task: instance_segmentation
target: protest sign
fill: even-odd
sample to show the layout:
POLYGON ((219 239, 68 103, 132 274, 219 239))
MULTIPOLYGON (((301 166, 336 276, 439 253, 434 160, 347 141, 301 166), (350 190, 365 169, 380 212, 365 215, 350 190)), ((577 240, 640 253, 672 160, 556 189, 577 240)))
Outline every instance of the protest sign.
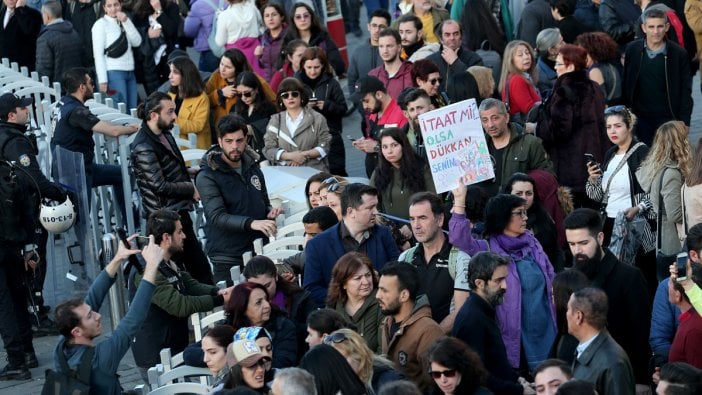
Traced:
POLYGON ((473 184, 494 178, 494 172, 479 116, 479 113, 475 99, 469 99, 440 108, 418 116, 419 123, 437 194, 456 189, 459 177, 466 176, 466 184, 473 184))

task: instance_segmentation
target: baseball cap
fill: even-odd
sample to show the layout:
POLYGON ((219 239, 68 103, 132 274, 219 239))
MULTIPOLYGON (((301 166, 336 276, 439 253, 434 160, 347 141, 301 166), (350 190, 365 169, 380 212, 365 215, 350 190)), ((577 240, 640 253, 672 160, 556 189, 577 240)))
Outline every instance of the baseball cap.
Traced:
POLYGON ((370 93, 374 93, 380 91, 386 92, 385 86, 378 78, 371 76, 367 76, 359 79, 356 83, 354 87, 355 92, 350 96, 350 100, 354 102, 358 102, 362 100, 366 95, 370 93))
POLYGON ((21 108, 27 107, 33 103, 33 99, 29 98, 21 98, 12 93, 6 93, 0 96, 0 118, 6 119, 10 112, 14 112, 16 108, 20 107, 21 108))
POLYGON ((250 340, 237 340, 230 344, 227 348, 226 356, 227 364, 230 367, 237 365, 244 367, 251 367, 257 364, 262 359, 269 360, 269 357, 262 353, 254 341, 250 340))

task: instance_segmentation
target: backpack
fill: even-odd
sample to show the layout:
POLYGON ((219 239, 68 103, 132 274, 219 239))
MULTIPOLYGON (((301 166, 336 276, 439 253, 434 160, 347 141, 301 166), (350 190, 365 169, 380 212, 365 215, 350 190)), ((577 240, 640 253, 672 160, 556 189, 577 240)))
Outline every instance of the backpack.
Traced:
POLYGON ((77 369, 73 370, 69 368, 64 353, 60 350, 58 359, 61 370, 69 373, 63 373, 48 369, 45 372, 45 383, 42 389, 41 395, 88 395, 90 391, 90 380, 92 365, 92 361, 95 351, 94 347, 89 346, 81 358, 77 369))
MULTIPOLYGON (((457 256, 458 258, 459 249, 453 245, 449 253, 448 262, 448 268, 451 278, 455 280, 456 276, 457 256)), ((419 244, 417 244, 406 251, 402 262, 411 263, 414 259, 414 255, 419 244)))
POLYGON ((219 0, 219 5, 217 6, 212 2, 216 0, 202 0, 214 10, 214 13, 212 23, 212 28, 208 37, 207 41, 208 45, 214 56, 218 58, 222 56, 226 49, 222 46, 218 46, 215 39, 217 30, 217 24, 218 18, 224 7, 224 0, 219 0))
POLYGON ((481 44, 480 48, 475 51, 478 56, 482 59, 483 65, 491 69, 495 81, 499 81, 501 71, 502 63, 502 59, 499 53, 493 49, 488 41, 484 40, 481 44))

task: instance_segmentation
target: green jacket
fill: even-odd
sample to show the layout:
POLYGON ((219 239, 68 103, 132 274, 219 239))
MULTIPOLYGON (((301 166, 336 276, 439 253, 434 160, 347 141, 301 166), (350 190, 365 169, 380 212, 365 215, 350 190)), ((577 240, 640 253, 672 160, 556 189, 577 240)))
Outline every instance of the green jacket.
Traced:
MULTIPOLYGON (((163 262, 156 276, 156 286, 147 315, 135 337, 132 352, 137 366, 147 368, 155 365, 159 360, 159 351, 164 348, 171 348, 173 355, 183 351, 189 342, 188 321, 190 315, 197 312, 205 312, 222 305, 224 300, 222 296, 217 295, 218 289, 213 286, 200 283, 193 279, 190 274, 184 271, 176 271, 163 262)), ((134 282, 138 285, 142 279, 142 274, 137 274, 134 282)))
MULTIPOLYGON (((380 208, 382 212, 391 215, 405 219, 409 219, 409 201, 412 194, 423 191, 414 191, 404 187, 402 180, 401 172, 398 169, 392 168, 393 180, 391 184, 383 191, 379 191, 380 208)), ((435 187, 431 173, 428 166, 423 166, 422 175, 425 185, 425 191, 435 193, 435 187)), ((378 173, 376 169, 371 176, 369 183, 372 186, 376 187, 378 173)))
POLYGON ((366 343, 371 350, 376 353, 380 351, 379 337, 379 328, 382 321, 382 317, 378 303, 375 297, 375 289, 367 298, 364 303, 352 317, 348 315, 342 302, 338 301, 335 306, 328 306, 339 313, 347 320, 355 325, 359 334, 363 337, 366 343))
MULTIPOLYGON (((484 182, 480 186, 485 188, 492 195, 503 192, 505 184, 510 177, 516 172, 527 173, 532 170, 537 169, 541 169, 554 172, 553 164, 543 146, 541 139, 531 134, 525 133, 522 126, 516 123, 509 123, 510 133, 510 140, 507 146, 503 149, 501 174, 496 174, 495 179, 484 182)), ((486 139, 491 157, 494 157, 495 148, 489 135, 486 134, 486 139)))

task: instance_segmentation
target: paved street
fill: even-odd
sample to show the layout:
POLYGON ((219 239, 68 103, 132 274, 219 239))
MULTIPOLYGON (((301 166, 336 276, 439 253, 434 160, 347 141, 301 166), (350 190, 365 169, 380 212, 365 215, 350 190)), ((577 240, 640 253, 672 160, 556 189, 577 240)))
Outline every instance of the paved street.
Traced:
MULTIPOLYGON (((53 349, 57 342, 57 337, 36 338, 34 342, 40 366, 32 371, 33 380, 20 382, 16 381, 0 382, 0 393, 5 394, 15 393, 24 395, 39 394, 44 381, 44 371, 53 366, 52 359, 53 349)), ((355 112, 343 121, 343 135, 346 146, 347 168, 349 175, 361 177, 365 176, 363 154, 352 147, 346 136, 360 137, 360 126, 361 118, 359 114, 355 112)), ((695 102, 690 139, 693 144, 702 136, 702 95, 700 91, 699 75, 693 81, 693 95, 695 102)), ((130 350, 123 360, 119 370, 120 380, 124 389, 131 389, 142 381, 136 368, 130 350)), ((71 283, 64 279, 63 273, 53 276, 51 271, 47 277, 47 281, 55 277, 56 287, 61 295, 73 293, 71 283)), ((103 327, 107 332, 110 327, 109 301, 106 300, 101 311, 103 315, 103 327)), ((347 35, 349 55, 361 41, 367 39, 367 33, 363 38, 357 38, 352 35, 347 35)), ((67 261, 66 248, 59 248, 60 256, 67 261)), ((4 352, 0 351, 0 364, 5 365, 6 356, 4 352)), ((52 306, 56 305, 57 301, 48 296, 47 303, 52 306)), ((341 84, 345 91, 347 90, 345 79, 341 84)), ((363 20, 365 12, 361 12, 363 20)), ((361 26, 365 26, 364 20, 361 26)), ((103 336, 109 336, 108 332, 103 336)))

